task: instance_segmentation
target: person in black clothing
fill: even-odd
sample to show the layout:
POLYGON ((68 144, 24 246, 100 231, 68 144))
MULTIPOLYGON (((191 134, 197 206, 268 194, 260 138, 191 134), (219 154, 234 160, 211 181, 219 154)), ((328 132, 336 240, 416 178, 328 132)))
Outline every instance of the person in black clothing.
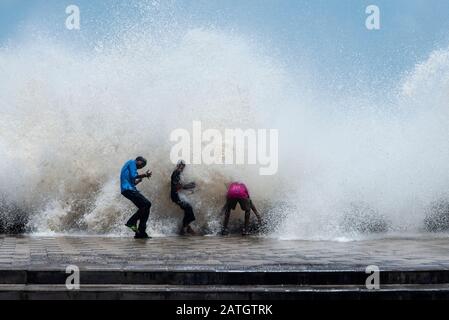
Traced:
POLYGON ((194 236, 195 232, 190 225, 195 219, 192 206, 188 202, 179 198, 179 191, 186 190, 190 190, 196 187, 195 183, 193 182, 186 184, 181 184, 181 174, 186 166, 184 161, 180 160, 171 176, 171 200, 184 210, 184 215, 183 224, 180 233, 181 235, 190 234, 194 236))

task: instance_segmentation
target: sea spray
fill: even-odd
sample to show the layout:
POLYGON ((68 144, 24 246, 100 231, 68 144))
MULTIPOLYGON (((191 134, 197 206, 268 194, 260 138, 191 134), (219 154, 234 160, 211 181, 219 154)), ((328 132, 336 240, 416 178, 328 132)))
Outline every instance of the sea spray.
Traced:
MULTIPOLYGON (((170 160, 170 132, 191 125, 193 120, 200 118, 206 126, 219 129, 245 127, 266 128, 258 118, 256 105, 271 108, 272 102, 280 99, 279 83, 284 81, 282 74, 266 59, 257 57, 243 40, 224 33, 194 29, 186 31, 183 37, 175 39, 168 48, 154 48, 155 39, 141 39, 131 44, 127 38, 104 51, 97 51, 75 54, 52 40, 26 41, 14 49, 8 48, 1 51, 2 68, 7 76, 2 79, 1 93, 4 98, 2 102, 1 135, 4 146, 2 162, 11 164, 1 169, 7 183, 1 187, 6 198, 30 206, 28 229, 37 232, 54 232, 123 233, 123 220, 136 209, 119 194, 118 174, 123 162, 140 154, 148 157, 150 169, 154 172, 152 179, 143 183, 140 188, 153 202, 150 226, 165 225, 163 235, 175 231, 182 215, 178 208, 169 201, 169 178, 174 166, 170 160), (18 175, 10 177, 11 169, 19 171, 18 175)), ((277 179, 260 177, 256 166, 212 166, 189 166, 186 176, 197 181, 198 189, 195 194, 189 195, 198 217, 198 224, 209 232, 216 232, 222 218, 219 213, 224 203, 225 183, 233 179, 244 179, 252 189, 255 201, 262 204, 269 201, 272 191, 262 186, 272 186, 277 179)))
MULTIPOLYGON (((222 219, 219 212, 224 203, 225 184, 233 180, 245 181, 257 206, 267 219, 266 235, 286 239, 355 239, 361 234, 398 232, 403 234, 447 229, 444 205, 438 205, 448 199, 449 171, 449 50, 438 50, 404 76, 402 81, 388 92, 372 92, 371 87, 348 96, 321 83, 301 81, 313 78, 313 74, 292 74, 288 65, 268 54, 264 43, 256 43, 246 36, 215 28, 180 26, 169 28, 150 19, 152 29, 139 24, 106 38, 93 44, 76 43, 48 36, 25 37, 0 48, 0 159, 1 231, 24 231, 13 226, 26 224, 28 232, 127 235, 123 224, 135 209, 119 192, 118 175, 123 162, 140 154, 148 158, 153 177, 138 187, 153 203, 149 224, 150 233, 157 235, 175 234, 182 219, 182 213, 169 199, 169 178, 174 166, 170 160, 171 143, 170 135, 175 129, 191 127, 194 120, 200 120, 205 127, 221 130, 240 128, 273 129, 279 130, 279 170, 275 176, 261 176, 255 165, 191 165, 185 170, 186 180, 196 180, 198 188, 194 193, 186 195, 194 207, 198 227, 208 234, 218 233, 222 219)), ((341 79, 357 87, 355 79, 341 79)), ((240 227, 241 221, 234 221, 234 227, 240 227)), ((233 218, 242 218, 242 214, 234 213, 233 218)))

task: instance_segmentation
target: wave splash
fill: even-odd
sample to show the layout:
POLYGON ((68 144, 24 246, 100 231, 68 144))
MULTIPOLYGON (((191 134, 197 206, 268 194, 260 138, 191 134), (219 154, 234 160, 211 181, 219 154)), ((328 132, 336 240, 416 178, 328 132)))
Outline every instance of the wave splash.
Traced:
POLYGON ((257 166, 189 166, 186 173, 187 179, 196 181, 199 189, 188 196, 198 217, 197 225, 207 233, 218 233, 222 217, 218 214, 224 202, 225 184, 231 180, 241 180, 246 182, 258 207, 268 218, 270 227, 266 231, 269 236, 290 239, 335 239, 373 233, 439 231, 447 231, 449 165, 449 50, 436 51, 409 73, 398 86, 394 101, 371 104, 353 97, 339 97, 331 114, 320 97, 334 94, 321 89, 319 84, 304 85, 305 75, 290 74, 287 66, 262 51, 258 45, 241 35, 209 28, 187 28, 179 32, 136 32, 75 52, 65 42, 43 37, 0 48, 0 66, 3 76, 0 80, 0 177, 3 182, 0 188, 0 231, 26 231, 40 233, 96 233, 120 235, 126 232, 123 223, 135 209, 119 193, 118 174, 124 161, 139 155, 147 156, 154 178, 140 187, 153 203, 149 226, 153 235, 168 235, 177 232, 182 213, 169 199, 169 177, 173 167, 169 160, 171 131, 180 128, 190 129, 193 121, 200 120, 205 127, 221 130, 228 128, 274 128, 280 131, 279 172, 276 176, 259 176, 257 166))

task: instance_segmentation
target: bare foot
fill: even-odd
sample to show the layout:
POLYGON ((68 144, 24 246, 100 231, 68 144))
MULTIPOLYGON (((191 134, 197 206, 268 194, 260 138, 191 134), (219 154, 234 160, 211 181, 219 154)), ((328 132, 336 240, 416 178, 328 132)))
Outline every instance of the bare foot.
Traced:
POLYGON ((196 235, 197 233, 193 230, 191 226, 189 226, 191 225, 187 226, 187 228, 186 232, 190 234, 191 235, 196 235))

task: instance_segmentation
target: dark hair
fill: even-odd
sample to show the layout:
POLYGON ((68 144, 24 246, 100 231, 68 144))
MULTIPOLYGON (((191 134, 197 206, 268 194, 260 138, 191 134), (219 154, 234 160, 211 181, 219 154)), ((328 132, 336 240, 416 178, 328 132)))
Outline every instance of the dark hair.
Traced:
POLYGON ((137 161, 143 162, 143 165, 146 166, 147 162, 147 160, 141 156, 140 156, 136 158, 136 162, 137 161))
POLYGON ((184 160, 179 160, 177 163, 177 167, 182 166, 186 166, 186 164, 184 160))

